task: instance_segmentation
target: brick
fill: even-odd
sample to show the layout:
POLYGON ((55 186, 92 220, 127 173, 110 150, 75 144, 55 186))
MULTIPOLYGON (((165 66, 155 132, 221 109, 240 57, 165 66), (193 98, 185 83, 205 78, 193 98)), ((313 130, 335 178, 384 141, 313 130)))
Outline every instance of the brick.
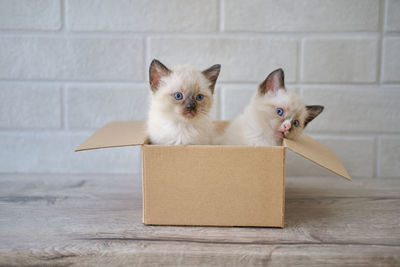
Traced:
POLYGON ((100 85, 102 86, 76 86, 68 88, 67 106, 68 124, 69 128, 92 128, 96 129, 105 125, 106 123, 117 120, 143 120, 147 119, 148 97, 150 90, 145 84, 141 87, 125 86, 121 87, 100 85))
POLYGON ((298 0, 294 1, 288 0, 279 1, 267 0, 258 0, 250 2, 239 0, 230 0, 225 2, 225 29, 228 31, 263 31, 267 32, 308 31, 312 32, 319 31, 343 31, 347 32, 356 31, 377 31, 379 26, 379 1, 373 0, 354 0, 350 1, 346 0, 330 0, 322 2, 317 0, 298 0))
POLYGON ((218 0, 206 0, 202 1, 190 0, 173 0, 166 2, 162 0, 149 1, 143 0, 116 1, 108 0, 68 0, 66 12, 68 29, 76 31, 124 31, 147 32, 209 32, 216 31, 218 23, 217 19, 218 7, 218 0))
POLYGON ((35 129, 52 128, 61 128, 61 103, 60 88, 54 86, 32 85, 0 85, 0 128, 7 129, 22 129, 31 128, 35 129))
POLYGON ((168 66, 172 66, 180 64, 190 63, 199 68, 206 68, 214 64, 218 63, 222 65, 219 81, 249 81, 260 82, 265 78, 267 74, 277 68, 282 67, 285 71, 286 80, 290 82, 296 80, 297 52, 297 41, 290 39, 273 39, 251 38, 211 38, 213 39, 198 37, 200 38, 151 38, 150 53, 151 58, 157 58, 168 66))
POLYGON ((224 85, 222 92, 221 103, 221 120, 230 120, 243 113, 244 110, 257 90, 257 85, 255 84, 251 86, 250 85, 244 86, 246 85, 234 85, 228 86, 224 85))
POLYGON ((382 78, 384 82, 400 82, 400 38, 387 38, 384 42, 383 64, 383 68, 382 72, 383 74, 382 78))
POLYGON ((400 127, 398 115, 400 112, 400 88, 378 88, 374 89, 366 88, 325 88, 321 89, 304 89, 303 96, 305 103, 310 104, 320 104, 325 106, 325 109, 321 115, 311 122, 308 130, 316 131, 344 133, 348 132, 367 133, 391 133, 400 132, 400 127))
POLYGON ((381 146, 379 154, 379 171, 378 176, 383 177, 400 177, 400 138, 396 137, 383 137, 381 141, 381 146))
MULTIPOLYGON (((373 177, 375 170, 375 142, 374 138, 354 137, 350 138, 340 137, 335 138, 321 137, 316 139, 331 149, 339 158, 349 173, 351 177, 373 177)), ((336 175, 331 172, 315 164, 308 160, 297 155, 290 151, 287 155, 287 176, 331 176, 336 175)))
POLYGON ((362 83, 375 82, 377 78, 377 68, 378 44, 376 39, 344 39, 340 40, 334 39, 310 39, 305 41, 304 46, 303 72, 302 81, 309 82, 351 82, 362 83))
POLYGON ((386 17, 386 21, 385 30, 388 31, 400 31, 400 15, 399 17, 400 11, 400 1, 396 0, 388 0, 387 3, 387 7, 386 12, 387 10, 386 17))
POLYGON ((140 147, 130 147, 107 149, 79 152, 74 152, 74 149, 82 142, 92 134, 78 134, 66 132, 52 132, 50 133, 21 133, 17 134, 9 133, 0 133, 0 159, 0 172, 5 173, 138 173, 141 171, 140 166, 140 147))
POLYGON ((19 1, 11 0, 0 0, 0 29, 33 30, 58 30, 61 26, 61 15, 60 0, 17 0, 19 1))
POLYGON ((141 39, 109 38, 105 39, 97 38, 75 38, 53 37, 0 37, 1 48, 0 51, 0 79, 59 79, 82 80, 143 80, 143 42, 141 39))

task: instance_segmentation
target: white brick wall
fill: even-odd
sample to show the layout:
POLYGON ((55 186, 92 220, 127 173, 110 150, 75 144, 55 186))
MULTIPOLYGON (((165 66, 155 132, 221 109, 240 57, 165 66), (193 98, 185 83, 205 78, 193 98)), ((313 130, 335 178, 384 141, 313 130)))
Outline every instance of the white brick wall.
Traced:
POLYGON ((217 62, 222 65, 221 73, 218 79, 221 82, 237 82, 246 81, 261 82, 265 77, 266 71, 275 69, 281 66, 286 70, 285 76, 288 82, 296 81, 297 52, 297 44, 296 40, 284 38, 245 37, 243 38, 221 38, 217 36, 213 37, 157 38, 151 38, 149 50, 150 58, 158 58, 163 62, 171 63, 171 65, 178 64, 182 62, 188 62, 200 68, 206 68, 212 65, 212 62, 217 62))
POLYGON ((215 32, 218 28, 217 20, 218 16, 218 0, 188 0, 184 1, 180 0, 168 0, 167 4, 164 0, 155 0, 149 1, 139 0, 121 1, 117 4, 115 0, 68 0, 66 3, 66 25, 68 30, 75 31, 98 31, 155 32, 215 32))
POLYGON ((304 39, 304 51, 302 61, 302 75, 301 80, 305 82, 338 83, 371 83, 376 81, 377 72, 378 42, 377 38, 370 38, 366 39, 362 38, 340 39, 323 39, 320 37, 317 39, 304 39))
POLYGON ((375 31, 379 31, 379 1, 371 0, 325 0, 322 2, 319 0, 255 0, 251 1, 235 0, 227 0, 225 4, 225 25, 227 30, 232 31, 286 32, 294 32, 298 31, 313 32, 320 32, 375 31))
POLYGON ((143 68, 137 66, 142 66, 144 53, 143 42, 140 38, 129 38, 113 37, 109 38, 89 37, 88 36, 82 37, 59 35, 54 33, 48 36, 33 37, 31 36, 2 36, 0 39, 2 49, 0 51, 0 78, 6 80, 66 80, 70 81, 77 80, 86 80, 99 81, 103 80, 122 81, 142 81, 144 78, 143 68))
POLYGON ((60 1, 46 0, 18 0, 17 4, 15 0, 0 0, 0 29, 11 30, 52 30, 59 30, 61 26, 61 22, 60 1))
POLYGON ((107 87, 102 86, 80 85, 78 86, 71 86, 67 88, 67 104, 68 108, 67 121, 67 126, 71 129, 87 129, 100 128, 108 122, 118 120, 145 120, 147 111, 148 101, 148 88, 144 85, 136 88, 133 86, 122 86, 111 85, 107 87))
MULTIPOLYGON (((400 0, 252 0, 182 0, 162 1, 131 0, 121 1, 98 0, 0 0, 0 172, 112 173, 140 172, 140 154, 138 148, 123 148, 76 153, 72 150, 96 129, 109 121, 145 119, 148 93, 147 80, 148 66, 152 58, 156 57, 169 66, 181 63, 191 63, 201 69, 216 63, 222 64, 221 75, 217 85, 213 115, 217 119, 230 119, 240 112, 261 81, 275 68, 283 67, 289 88, 298 92, 308 104, 322 104, 326 106, 324 113, 309 126, 308 132, 337 153, 353 176, 374 177, 400 176, 400 0)), ((328 172, 288 152, 287 175, 330 175, 328 172)))

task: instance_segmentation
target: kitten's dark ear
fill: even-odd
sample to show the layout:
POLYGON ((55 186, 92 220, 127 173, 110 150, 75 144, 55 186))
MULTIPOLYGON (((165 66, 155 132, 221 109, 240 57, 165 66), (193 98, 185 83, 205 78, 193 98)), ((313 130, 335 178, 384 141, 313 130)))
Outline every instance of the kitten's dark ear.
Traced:
POLYGON ((164 65, 159 61, 155 59, 153 59, 150 65, 149 70, 149 75, 150 89, 154 92, 157 90, 160 84, 160 81, 162 77, 167 76, 171 73, 171 70, 170 70, 164 65))
POLYGON ((312 121, 315 118, 324 110, 324 106, 316 105, 308 105, 310 106, 306 106, 307 112, 308 110, 308 115, 305 120, 304 125, 304 127, 306 127, 308 123, 312 121))
POLYGON ((277 90, 282 88, 285 89, 284 78, 284 74, 283 70, 280 68, 270 73, 266 79, 259 85, 259 93, 262 95, 266 94, 269 91, 276 92, 277 90))
POLYGON ((215 85, 220 72, 221 66, 220 64, 216 64, 201 72, 210 82, 210 86, 209 87, 212 93, 214 92, 215 85))

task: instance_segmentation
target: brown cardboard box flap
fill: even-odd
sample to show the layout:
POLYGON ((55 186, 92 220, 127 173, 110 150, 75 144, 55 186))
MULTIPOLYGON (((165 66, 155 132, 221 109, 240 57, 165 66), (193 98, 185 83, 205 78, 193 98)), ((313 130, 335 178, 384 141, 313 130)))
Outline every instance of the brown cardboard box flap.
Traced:
MULTIPOLYGON (((115 121, 105 125, 97 131, 90 137, 83 142, 75 151, 79 151, 103 148, 140 145, 145 144, 150 142, 146 133, 146 121, 115 121)), ((229 122, 230 121, 213 121, 217 132, 222 132, 229 122)))
POLYGON ((283 144, 288 148, 294 152, 304 157, 325 168, 349 180, 351 180, 350 176, 341 162, 333 152, 329 149, 317 141, 306 135, 303 134, 296 139, 297 140, 284 139, 283 144))
POLYGON ((89 150, 91 149, 104 148, 126 146, 130 146, 141 145, 147 142, 146 125, 145 121, 116 121, 107 124, 97 131, 80 145, 78 147, 75 151, 89 150))

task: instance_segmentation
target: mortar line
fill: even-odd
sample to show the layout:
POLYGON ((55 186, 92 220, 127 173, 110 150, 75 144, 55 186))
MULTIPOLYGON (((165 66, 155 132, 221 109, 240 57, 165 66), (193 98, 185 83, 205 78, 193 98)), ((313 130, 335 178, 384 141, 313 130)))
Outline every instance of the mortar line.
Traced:
POLYGON ((60 94, 59 98, 60 96, 60 123, 61 129, 66 129, 65 124, 65 102, 64 98, 65 98, 64 90, 64 86, 62 84, 59 89, 60 94))
MULTIPOLYGON (((61 84, 65 83, 78 84, 94 84, 99 85, 103 84, 124 85, 147 85, 147 79, 143 80, 132 81, 126 80, 85 80, 63 79, 6 79, 8 78, 2 79, 0 77, 0 84, 22 84, 26 83, 49 84, 61 84)), ((383 83, 379 84, 371 83, 353 83, 349 82, 335 83, 328 83, 318 82, 314 83, 306 82, 306 83, 291 81, 289 81, 284 84, 291 86, 298 86, 309 87, 315 89, 322 88, 321 90, 329 88, 334 89, 370 89, 376 89, 378 85, 379 89, 394 89, 399 88, 400 84, 396 82, 390 83, 383 83)), ((217 81, 221 85, 251 85, 258 84, 258 81, 231 80, 229 81, 217 81)))
POLYGON ((219 3, 219 32, 225 32, 225 0, 220 0, 219 3))
POLYGON ((66 26, 66 19, 65 4, 66 6, 65 0, 60 0, 60 9, 61 15, 60 13, 61 22, 61 26, 60 30, 61 32, 65 32, 66 26))
POLYGON ((373 150, 375 154, 375 160, 374 164, 375 162, 374 171, 374 177, 377 178, 378 176, 379 154, 379 135, 376 135, 374 142, 374 148, 373 150))
POLYGON ((62 102, 63 108, 63 113, 64 129, 67 130, 69 129, 68 120, 68 110, 69 112, 68 103, 68 97, 69 91, 68 87, 64 85, 62 88, 63 88, 62 92, 63 98, 63 104, 62 102))
POLYGON ((299 41, 299 47, 297 48, 298 52, 298 69, 296 74, 297 76, 297 81, 299 84, 302 80, 303 82, 303 77, 304 59, 304 42, 305 42, 304 38, 301 38, 299 41))
MULTIPOLYGON (((150 34, 154 37, 163 38, 236 38, 240 39, 253 38, 269 39, 274 38, 280 39, 284 38, 291 39, 302 37, 313 39, 348 39, 353 40, 378 38, 381 33, 375 32, 262 32, 236 31, 225 31, 225 25, 222 25, 224 32, 189 32, 185 33, 177 32, 155 32, 115 31, 69 31, 58 32, 46 30, 18 30, 4 29, 0 30, 0 36, 13 36, 17 37, 21 36, 30 37, 51 37, 56 38, 65 36, 79 38, 77 37, 94 38, 124 38, 128 39, 135 38, 142 38, 150 34), (356 33, 358 36, 353 36, 356 33)), ((394 33, 386 33, 389 35, 399 36, 394 33)), ((66 23, 68 21, 64 18, 66 23)))
POLYGON ((387 0, 384 0, 380 2, 380 11, 379 15, 380 15, 379 21, 380 25, 380 33, 378 43, 378 50, 377 63, 376 61, 377 67, 377 84, 381 83, 383 79, 382 80, 383 73, 382 75, 383 67, 383 34, 385 30, 386 18, 386 13, 387 3, 386 5, 387 0))
POLYGON ((150 40, 148 39, 151 37, 147 36, 143 38, 144 51, 143 56, 143 66, 142 65, 144 76, 145 83, 148 76, 148 68, 150 64, 150 48, 149 44, 150 40))
POLYGON ((44 80, 38 79, 0 79, 0 84, 5 84, 26 83, 33 83, 44 84, 53 83, 51 84, 58 83, 64 83, 85 84, 114 84, 129 85, 140 84, 144 84, 147 82, 144 80, 133 81, 123 80, 80 80, 58 79, 42 79, 44 80))
POLYGON ((376 147, 377 145, 376 150, 376 167, 375 172, 376 170, 375 177, 380 177, 381 175, 380 162, 381 164, 381 150, 382 140, 381 136, 378 136, 377 138, 376 147))
POLYGON ((148 35, 145 39, 145 64, 146 64, 145 68, 146 78, 148 74, 148 69, 150 65, 152 59, 151 56, 151 37, 149 36, 148 35))
MULTIPOLYGON (((343 83, 307 83, 285 82, 285 84, 290 90, 290 87, 306 87, 310 89, 318 89, 323 90, 330 89, 363 90, 369 89, 372 90, 379 88, 379 90, 394 90, 398 91, 400 84, 396 83, 397 84, 382 84, 378 85, 374 84, 365 84, 343 83)), ((225 86, 245 86, 249 85, 252 86, 257 85, 257 81, 222 81, 218 84, 225 86)))

